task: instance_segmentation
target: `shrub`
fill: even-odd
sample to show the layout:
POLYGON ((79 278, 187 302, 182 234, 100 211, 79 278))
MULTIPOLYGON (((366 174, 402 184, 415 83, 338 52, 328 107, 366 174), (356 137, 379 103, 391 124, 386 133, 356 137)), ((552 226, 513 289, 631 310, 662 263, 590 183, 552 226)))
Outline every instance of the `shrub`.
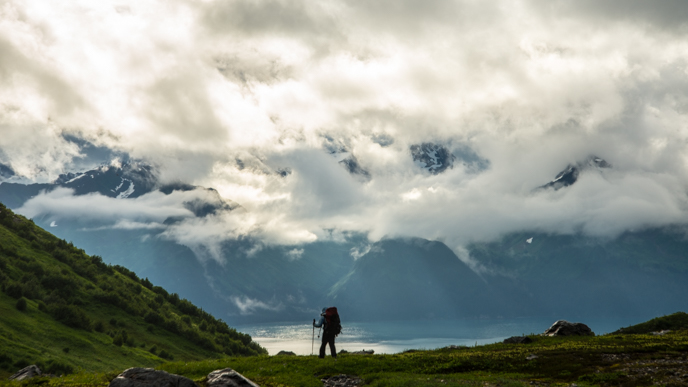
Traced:
POLYGON ((80 309, 74 305, 57 305, 50 308, 51 315, 57 320, 70 327, 87 330, 91 330, 91 322, 88 316, 80 309))
POLYGON ((65 354, 69 353, 70 349, 71 348, 66 347, 62 349, 64 353, 67 353, 65 354))
POLYGON ((157 346, 155 345, 153 345, 149 350, 150 353, 155 354, 157 353, 157 346))
POLYGON ((37 364, 42 371, 47 374, 62 375, 74 373, 74 367, 68 364, 61 362, 58 360, 51 359, 45 362, 37 362, 37 364))
POLYGON ((48 309, 45 303, 44 302, 39 300, 37 303, 38 305, 38 309, 43 312, 48 312, 48 309))
POLYGON ((111 318, 109 322, 110 324, 111 325, 116 327, 117 325, 117 320, 115 318, 111 318))
POLYGON ((146 314, 144 318, 144 321, 150 324, 160 325, 164 322, 164 318, 159 314, 155 312, 151 311, 146 314))
POLYGON ((104 326, 103 322, 99 320, 94 325, 94 330, 101 333, 104 332, 104 326))
POLYGON ((120 347, 123 345, 124 341, 124 339, 121 333, 119 334, 117 334, 113 339, 113 344, 120 347))
POLYGON ((26 298, 22 297, 17 301, 16 306, 16 308, 20 311, 25 311, 27 308, 27 302, 26 298))
POLYGON ((18 283, 13 282, 9 284, 8 284, 5 289, 5 293, 9 296, 13 298, 20 299, 23 295, 23 287, 22 285, 18 283))
POLYGON ((174 358, 171 354, 164 350, 162 350, 159 354, 158 356, 167 360, 173 360, 174 358))

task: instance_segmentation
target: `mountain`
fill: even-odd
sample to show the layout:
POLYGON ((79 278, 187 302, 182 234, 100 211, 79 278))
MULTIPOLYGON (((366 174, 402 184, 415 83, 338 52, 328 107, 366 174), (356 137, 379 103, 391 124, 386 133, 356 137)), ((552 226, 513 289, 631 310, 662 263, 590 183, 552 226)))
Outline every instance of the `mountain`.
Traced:
POLYGON ((538 187, 540 189, 550 189, 558 190, 562 188, 570 186, 576 182, 581 172, 587 170, 599 170, 611 168, 611 164, 596 156, 590 156, 584 161, 573 164, 569 164, 566 168, 556 175, 556 176, 553 180, 542 186, 538 187))
POLYGON ((586 316, 642 316, 649 317, 686 309, 688 305, 688 241, 684 228, 656 228, 625 233, 614 239, 597 238, 581 235, 555 235, 531 232, 513 233, 493 242, 472 244, 467 247, 472 259, 491 273, 485 278, 511 278, 507 281, 491 281, 502 288, 504 294, 522 294, 521 305, 523 313, 527 315, 546 315, 566 312, 573 315, 586 316))
MULTIPOLYGON (((248 238, 228 239, 221 242, 213 259, 196 246, 181 244, 165 235, 165 231, 184 219, 171 217, 151 228, 114 227, 103 220, 75 216, 58 219, 46 211, 35 216, 33 221, 92 254, 102 256, 105 263, 126 267, 235 325, 272 321, 310 321, 323 306, 335 305, 347 314, 346 319, 389 319, 557 316, 564 312, 582 316, 615 315, 654 316, 686 308, 688 272, 682 265, 688 261, 688 242, 682 230, 669 228, 638 230, 609 240, 582 235, 552 235, 540 232, 520 232, 507 235, 500 240, 466 245, 474 272, 441 242, 416 239, 388 238, 372 243, 362 234, 348 234, 336 241, 326 240, 294 247, 261 245, 248 238)), ((186 219, 201 222, 214 214, 227 214, 240 209, 239 205, 220 197, 215 190, 180 183, 162 186, 156 179, 155 169, 133 163, 120 166, 102 167, 79 174, 61 176, 55 183, 38 185, 0 183, 0 202, 11 203, 17 208, 41 190, 70 187, 79 195, 99 194, 122 200, 134 200, 163 195, 175 200, 184 200, 183 206, 191 212, 186 219), (205 194, 177 197, 180 192, 205 194), (132 187, 129 196, 119 195, 132 187)), ((456 158, 468 172, 479 172, 490 165, 468 149, 455 148, 456 158)), ((607 161, 594 157, 575 165, 576 175, 582 171, 609 168, 607 161)), ((436 156, 441 153, 435 143, 417 148, 436 156)), ((574 181, 563 175, 558 181, 574 181)))
POLYGON ((356 260, 349 272, 330 288, 328 299, 330 304, 341 305, 339 309, 350 319, 363 320, 372 316, 380 320, 399 320, 408 319, 411 310, 415 318, 423 319, 432 318, 447 318, 476 317, 489 315, 503 306, 498 295, 494 294, 490 286, 464 263, 444 244, 417 238, 398 240, 384 240, 373 244, 368 252, 356 260))
POLYGON ((46 372, 68 373, 78 368, 96 370, 158 364, 168 359, 195 360, 221 357, 227 355, 248 355, 265 354, 265 350, 252 341, 250 336, 238 332, 202 309, 176 294, 154 285, 146 278, 142 279, 129 269, 104 263, 100 257, 87 255, 84 251, 50 234, 0 204, 0 345, 3 349, 0 359, 0 368, 10 373, 29 364, 41 364, 46 372))
POLYGON ((412 145, 410 148, 411 154, 414 161, 419 167, 435 175, 443 172, 447 169, 453 167, 453 163, 456 158, 445 146, 432 143, 424 143, 417 145, 412 145))

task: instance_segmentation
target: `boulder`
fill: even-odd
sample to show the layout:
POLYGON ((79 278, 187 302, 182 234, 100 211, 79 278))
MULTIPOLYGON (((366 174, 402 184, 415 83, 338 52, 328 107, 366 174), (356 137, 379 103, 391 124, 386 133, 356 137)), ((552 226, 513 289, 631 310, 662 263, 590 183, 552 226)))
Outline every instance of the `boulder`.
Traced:
POLYGON ((363 382, 361 378, 351 375, 342 374, 321 379, 323 383, 323 387, 359 387, 363 382))
POLYGON ((168 373, 164 371, 160 371, 150 368, 137 368, 130 368, 124 371, 111 381, 108 387, 198 387, 192 380, 182 376, 168 373))
POLYGON ((259 386, 239 373, 229 368, 224 368, 226 369, 217 370, 210 373, 207 378, 207 387, 259 387, 259 386))
POLYGON ((40 376, 42 373, 39 367, 35 365, 31 365, 22 369, 9 377, 9 380, 21 381, 29 379, 36 376, 40 376))
POLYGON ((573 323, 563 320, 558 320, 548 329, 542 335, 549 336, 593 336, 595 335, 588 326, 582 323, 573 323))
POLYGON ((282 355, 287 356, 296 356, 296 354, 294 352, 290 351, 286 351, 282 350, 275 355, 278 356, 282 355))
POLYGON ((503 343, 508 344, 527 344, 532 343, 532 339, 526 336, 514 336, 504 340, 503 343))

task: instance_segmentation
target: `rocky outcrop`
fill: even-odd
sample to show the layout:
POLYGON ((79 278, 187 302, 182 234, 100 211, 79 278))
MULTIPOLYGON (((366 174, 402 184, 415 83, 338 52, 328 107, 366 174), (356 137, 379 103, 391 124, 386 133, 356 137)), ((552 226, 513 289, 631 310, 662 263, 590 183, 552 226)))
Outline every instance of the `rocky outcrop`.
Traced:
POLYGON ((31 365, 22 369, 9 377, 9 380, 21 381, 29 379, 36 376, 40 376, 42 373, 39 367, 35 365, 31 365))
POLYGON ((340 374, 340 375, 330 377, 321 379, 324 387, 357 387, 361 385, 363 381, 359 377, 351 375, 340 374))
POLYGON ((149 368, 140 368, 130 368, 124 371, 111 381, 108 387, 198 387, 192 380, 185 377, 149 368))
POLYGON ((282 350, 275 355, 278 356, 296 356, 296 354, 294 352, 290 351, 286 351, 282 350))
POLYGON ((545 336, 595 336, 594 332, 586 325, 582 323, 572 323, 565 320, 558 320, 548 329, 542 334, 545 336))
POLYGON ((514 336, 504 340, 503 343, 508 344, 527 344, 532 343, 532 339, 526 336, 514 336))
POLYGON ((226 369, 218 370, 211 372, 208 376, 207 383, 207 387, 259 387, 259 386, 239 373, 227 367, 226 369))

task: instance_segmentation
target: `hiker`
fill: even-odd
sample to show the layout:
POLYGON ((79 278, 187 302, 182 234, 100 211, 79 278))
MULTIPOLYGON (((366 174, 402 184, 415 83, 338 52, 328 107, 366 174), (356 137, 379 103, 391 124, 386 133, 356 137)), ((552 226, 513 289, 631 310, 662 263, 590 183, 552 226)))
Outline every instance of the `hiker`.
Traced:
POLYGON ((320 348, 319 357, 324 359, 325 355, 326 345, 329 344, 331 352, 331 356, 336 359, 337 355, 335 345, 335 337, 340 333, 341 329, 340 320, 336 307, 332 307, 328 308, 323 308, 319 319, 316 324, 315 318, 313 321, 313 327, 324 327, 322 338, 322 343, 320 348))

